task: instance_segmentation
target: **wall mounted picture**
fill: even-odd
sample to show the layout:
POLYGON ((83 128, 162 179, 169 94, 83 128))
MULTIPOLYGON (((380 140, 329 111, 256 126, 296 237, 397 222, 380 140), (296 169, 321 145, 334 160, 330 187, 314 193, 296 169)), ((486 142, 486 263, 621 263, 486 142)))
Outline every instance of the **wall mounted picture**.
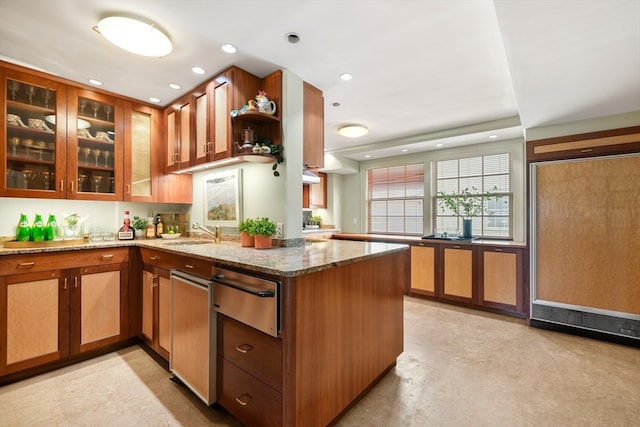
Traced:
POLYGON ((205 225, 216 226, 237 226, 241 219, 241 191, 242 187, 241 180, 241 169, 234 169, 208 175, 204 177, 204 210, 204 221, 205 225))

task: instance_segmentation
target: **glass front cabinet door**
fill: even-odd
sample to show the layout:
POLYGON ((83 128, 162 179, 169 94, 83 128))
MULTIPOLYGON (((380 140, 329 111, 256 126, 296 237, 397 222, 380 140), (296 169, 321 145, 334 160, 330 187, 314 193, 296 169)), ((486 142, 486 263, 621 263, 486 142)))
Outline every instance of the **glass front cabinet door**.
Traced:
POLYGON ((0 194, 5 196, 24 197, 55 198, 65 197, 65 179, 64 158, 66 154, 66 104, 67 88, 63 84, 10 69, 0 69, 0 85, 2 89, 3 99, 0 105, 0 112, 4 119, 0 129, 4 148, 0 151, 1 161, 1 177, 0 194))
POLYGON ((67 127, 68 131, 67 142, 67 175, 69 182, 67 188, 67 198, 91 200, 122 200, 123 192, 123 176, 122 172, 123 156, 123 110, 122 101, 116 98, 76 88, 69 88, 67 127))

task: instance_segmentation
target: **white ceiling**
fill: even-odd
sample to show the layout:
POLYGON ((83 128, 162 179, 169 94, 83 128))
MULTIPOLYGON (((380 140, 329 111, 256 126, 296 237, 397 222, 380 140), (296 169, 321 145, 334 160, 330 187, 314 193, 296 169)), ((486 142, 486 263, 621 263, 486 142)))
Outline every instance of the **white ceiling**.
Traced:
POLYGON ((498 140, 521 137, 527 128, 640 110, 640 0, 229 0, 0 0, 0 58, 27 65, 85 84, 90 77, 104 81, 103 89, 145 101, 155 95, 163 106, 233 63, 261 77, 283 67, 323 90, 325 98, 325 149, 356 160, 391 156, 420 151, 491 141, 489 135, 498 134, 498 140), (174 52, 163 58, 139 57, 117 49, 91 29, 100 18, 112 13, 148 18, 166 31, 174 43, 174 52), (369 134, 356 140, 337 135, 336 128, 346 123, 363 123, 369 127, 369 134), (232 56, 219 50, 222 43, 233 43, 239 51, 232 56), (296 32, 302 37, 298 44, 287 43, 285 33, 296 32), (194 75, 190 69, 196 64, 208 70, 205 76, 194 75), (338 78, 345 71, 354 75, 347 83, 338 78), (183 86, 179 92, 167 87, 171 81, 183 86))

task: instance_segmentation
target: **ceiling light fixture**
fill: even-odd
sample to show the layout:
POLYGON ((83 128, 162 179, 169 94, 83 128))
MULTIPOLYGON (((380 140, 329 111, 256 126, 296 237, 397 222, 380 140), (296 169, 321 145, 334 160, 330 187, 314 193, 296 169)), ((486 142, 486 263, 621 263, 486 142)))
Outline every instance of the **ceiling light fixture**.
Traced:
POLYGON ((340 75, 340 79, 344 80, 342 81, 347 81, 352 79, 353 77, 353 75, 349 73, 343 73, 340 75))
POLYGON ((237 50, 235 46, 231 44, 227 43, 226 43, 221 46, 221 48, 222 50, 227 53, 235 53, 237 50))
POLYGON ((181 86, 179 84, 173 83, 169 83, 169 87, 175 90, 177 90, 181 89, 181 86))
POLYGON ((355 138, 363 136, 368 133, 368 128, 363 125, 351 124, 343 126, 338 129, 339 134, 343 135, 343 136, 351 138, 355 138))
POLYGON ((149 100, 154 103, 159 103, 160 101, 160 99, 156 97, 150 97, 149 100))
POLYGON ((95 79, 89 79, 89 83, 90 83, 97 86, 102 86, 103 84, 103 82, 99 80, 95 79))
POLYGON ((199 75, 205 74, 206 70, 201 67, 195 66, 193 68, 192 66, 192 71, 197 74, 201 74, 199 75))
POLYGON ((499 135, 495 134, 491 134, 493 135, 489 135, 490 140, 491 139, 495 139, 498 138, 499 135))
POLYGON ((97 26, 97 31, 111 43, 125 50, 135 54, 151 57, 162 57, 168 55, 172 50, 172 44, 168 36, 161 31, 154 24, 150 24, 135 19, 119 16, 111 16, 101 19, 97 26))

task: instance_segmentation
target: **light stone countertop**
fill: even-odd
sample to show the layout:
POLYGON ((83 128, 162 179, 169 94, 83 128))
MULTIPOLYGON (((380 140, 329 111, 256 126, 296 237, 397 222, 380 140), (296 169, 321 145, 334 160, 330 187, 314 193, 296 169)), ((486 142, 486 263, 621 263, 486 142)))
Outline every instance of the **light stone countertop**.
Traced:
POLYGON ((106 241, 89 242, 68 246, 51 246, 35 248, 12 248, 0 247, 0 255, 32 254, 132 246, 152 248, 205 260, 218 261, 226 265, 268 274, 287 277, 298 276, 395 252, 408 250, 408 245, 391 243, 334 240, 307 242, 303 246, 260 249, 241 247, 240 243, 235 241, 224 241, 217 243, 211 240, 187 238, 172 240, 154 239, 156 240, 106 241))

